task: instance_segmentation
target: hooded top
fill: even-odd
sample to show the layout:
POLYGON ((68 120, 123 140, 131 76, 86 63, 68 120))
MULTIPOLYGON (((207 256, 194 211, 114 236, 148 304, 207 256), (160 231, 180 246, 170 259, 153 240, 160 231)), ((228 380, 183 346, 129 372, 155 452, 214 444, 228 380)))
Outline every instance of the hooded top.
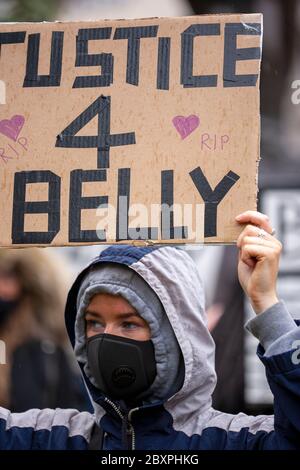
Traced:
POLYGON ((96 382, 89 369, 87 358, 85 312, 93 295, 103 292, 113 295, 120 295, 131 304, 150 327, 152 341, 154 345, 157 375, 151 387, 143 393, 145 403, 151 403, 168 398, 181 388, 184 377, 184 366, 182 354, 173 329, 158 297, 142 277, 133 270, 118 263, 104 263, 91 267, 81 283, 77 299, 77 313, 75 325, 75 354, 78 361, 82 363, 86 375, 96 387, 96 382))
POLYGON ((248 329, 259 338, 263 338, 257 352, 267 370, 267 375, 275 400, 275 416, 248 416, 244 414, 232 415, 215 411, 211 405, 211 397, 216 381, 214 366, 214 343, 208 331, 205 318, 203 285, 194 262, 185 251, 172 247, 149 247, 143 248, 124 245, 115 245, 106 249, 78 276, 69 293, 66 306, 66 326, 88 390, 94 406, 94 414, 72 410, 33 410, 17 415, 0 408, 0 448, 87 449, 95 425, 105 432, 103 448, 112 450, 129 448, 165 450, 182 449, 300 449, 300 364, 295 359, 295 341, 300 339, 299 330, 281 301, 249 322, 248 329), (108 278, 111 282, 111 292, 123 295, 140 312, 149 312, 143 315, 150 325, 157 363, 157 376, 153 384, 151 399, 138 408, 124 411, 118 403, 103 395, 93 382, 86 362, 83 317, 84 305, 89 301, 95 287, 97 293, 102 285, 107 293, 108 278), (184 375, 177 382, 173 367, 176 360, 184 375), (117 263, 119 275, 115 278, 110 264, 117 263), (124 439, 124 426, 130 431, 131 439, 124 439), (276 328, 265 328, 274 323, 276 328), (160 341, 165 333, 165 341, 160 341))

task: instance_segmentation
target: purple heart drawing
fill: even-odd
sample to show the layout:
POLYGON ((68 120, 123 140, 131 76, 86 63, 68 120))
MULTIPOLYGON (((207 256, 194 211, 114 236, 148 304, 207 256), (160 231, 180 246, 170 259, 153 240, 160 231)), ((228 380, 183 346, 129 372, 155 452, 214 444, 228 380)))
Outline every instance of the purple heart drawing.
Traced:
POLYGON ((175 116, 172 120, 172 122, 174 126, 180 135, 182 140, 183 139, 184 139, 190 134, 199 126, 200 122, 200 120, 198 116, 194 115, 190 115, 186 117, 184 116, 175 116))
POLYGON ((13 140, 16 141, 21 131, 24 124, 25 120, 24 116, 20 115, 15 115, 10 119, 5 119, 0 121, 0 133, 1 133, 13 140))

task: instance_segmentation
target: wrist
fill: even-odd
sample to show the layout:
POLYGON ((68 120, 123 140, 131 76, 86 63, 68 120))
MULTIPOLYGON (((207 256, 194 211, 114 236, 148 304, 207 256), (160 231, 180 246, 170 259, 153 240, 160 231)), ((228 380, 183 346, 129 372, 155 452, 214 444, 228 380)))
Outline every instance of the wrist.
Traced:
POLYGON ((264 296, 264 298, 260 299, 250 299, 251 304, 256 314, 258 315, 262 313, 271 307, 279 302, 279 300, 276 294, 268 296, 264 296))

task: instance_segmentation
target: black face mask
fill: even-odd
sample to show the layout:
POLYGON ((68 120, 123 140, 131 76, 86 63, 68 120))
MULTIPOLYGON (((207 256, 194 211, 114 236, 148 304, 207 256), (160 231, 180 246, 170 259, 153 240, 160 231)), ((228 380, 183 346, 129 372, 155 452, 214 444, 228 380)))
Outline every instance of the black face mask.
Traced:
POLYGON ((15 309, 16 309, 20 302, 19 298, 12 300, 5 300, 0 297, 0 327, 2 327, 6 322, 6 321, 11 313, 13 313, 15 309))
POLYGON ((134 400, 142 397, 144 392, 148 389, 153 382, 156 375, 156 365, 153 344, 151 340, 145 341, 139 341, 108 334, 100 334, 92 337, 87 340, 87 351, 88 363, 92 374, 100 390, 106 395, 114 399, 134 400))

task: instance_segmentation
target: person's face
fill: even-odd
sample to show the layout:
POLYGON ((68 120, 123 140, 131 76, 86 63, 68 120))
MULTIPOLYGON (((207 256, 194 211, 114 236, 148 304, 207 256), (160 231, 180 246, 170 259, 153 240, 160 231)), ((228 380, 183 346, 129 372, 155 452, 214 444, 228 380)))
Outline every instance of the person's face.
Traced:
POLYGON ((104 333, 114 335, 141 341, 148 341, 151 337, 151 332, 148 324, 137 312, 123 297, 104 293, 93 296, 85 312, 86 328, 87 339, 97 334, 104 333))
POLYGON ((17 278, 13 273, 7 272, 1 272, 0 270, 0 298, 7 301, 11 301, 17 299, 21 294, 21 286, 17 278))

